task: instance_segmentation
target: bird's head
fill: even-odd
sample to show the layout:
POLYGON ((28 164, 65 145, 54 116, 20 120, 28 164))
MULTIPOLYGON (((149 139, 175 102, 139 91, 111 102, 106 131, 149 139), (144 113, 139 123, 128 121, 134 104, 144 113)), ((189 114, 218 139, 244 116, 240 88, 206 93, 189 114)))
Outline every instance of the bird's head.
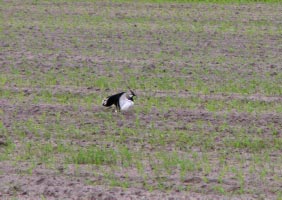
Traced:
POLYGON ((137 97, 137 95, 130 89, 129 88, 130 92, 128 95, 130 100, 131 99, 133 102, 133 97, 137 97))

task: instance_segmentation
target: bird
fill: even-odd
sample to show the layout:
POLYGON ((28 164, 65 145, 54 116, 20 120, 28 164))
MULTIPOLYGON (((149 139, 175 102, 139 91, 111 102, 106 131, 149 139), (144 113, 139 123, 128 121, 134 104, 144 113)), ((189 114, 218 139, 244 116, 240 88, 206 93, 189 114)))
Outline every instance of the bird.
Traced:
POLYGON ((129 92, 123 92, 112 95, 107 97, 103 100, 102 105, 106 107, 110 107, 113 105, 115 105, 116 109, 116 113, 118 111, 126 111, 134 105, 134 101, 133 97, 137 97, 135 93, 130 89, 129 88, 129 92))

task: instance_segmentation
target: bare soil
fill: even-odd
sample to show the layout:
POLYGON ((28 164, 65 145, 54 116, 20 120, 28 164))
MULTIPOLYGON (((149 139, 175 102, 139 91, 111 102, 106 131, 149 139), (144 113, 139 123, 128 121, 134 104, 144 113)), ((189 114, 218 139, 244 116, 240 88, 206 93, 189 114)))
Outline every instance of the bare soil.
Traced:
MULTIPOLYGON (((0 154, 4 154, 10 138, 15 146, 15 151, 8 156, 14 156, 0 161, 0 199, 102 199, 106 200, 123 199, 276 199, 281 193, 282 184, 281 161, 282 148, 277 148, 268 153, 265 145, 262 150, 228 147, 225 142, 237 137, 233 130, 243 128, 250 137, 258 136, 271 144, 275 133, 275 139, 282 139, 282 113, 275 110, 268 110, 264 112, 248 112, 233 110, 208 111, 204 104, 192 109, 176 107, 164 109, 154 105, 151 110, 117 114, 94 103, 91 107, 84 104, 38 101, 33 103, 33 98, 47 91, 54 95, 69 94, 83 98, 90 95, 100 98, 116 89, 93 86, 72 84, 74 80, 70 75, 70 69, 81 71, 78 75, 81 79, 91 79, 91 74, 112 79, 117 74, 121 76, 127 69, 131 69, 129 76, 135 76, 138 80, 144 77, 172 77, 185 78, 192 86, 197 77, 211 85, 223 84, 229 80, 235 80, 239 77, 245 80, 251 80, 255 77, 266 81, 273 80, 274 85, 281 84, 281 66, 282 40, 276 29, 281 29, 282 6, 267 4, 232 4, 228 5, 204 4, 155 4, 99 2, 93 3, 51 3, 12 1, 4 1, 1 11, 6 21, 0 42, 1 49, 0 58, 0 73, 7 75, 9 81, 1 86, 0 113, 1 121, 6 131, 0 134, 0 154), (203 155, 203 142, 199 137, 199 144, 178 146, 172 136, 166 136, 166 145, 153 145, 150 133, 152 122, 156 130, 165 131, 184 131, 198 133, 202 138, 206 134, 218 133, 205 155, 207 154, 211 169, 207 175, 202 168, 189 173, 180 179, 179 169, 169 174, 161 171, 159 175, 149 161, 145 159, 144 168, 147 179, 142 176, 135 167, 127 167, 97 166, 89 164, 72 164, 64 162, 65 155, 59 153, 54 156, 56 161, 52 164, 30 159, 23 160, 16 155, 24 155, 25 145, 29 142, 44 144, 49 141, 55 146, 62 142, 68 143, 78 148, 93 145, 106 145, 110 148, 116 149, 117 145, 107 139, 111 133, 117 140, 121 138, 119 131, 110 128, 100 113, 106 113, 115 122, 115 126, 121 129, 136 129, 136 119, 143 131, 140 135, 127 137, 122 144, 133 150, 140 150, 146 158, 158 151, 177 152, 184 155, 188 151, 203 155), (59 141, 59 133, 55 133, 48 141, 40 131, 36 134, 19 126, 18 132, 24 133, 25 139, 21 138, 15 129, 17 122, 26 122, 31 119, 46 127, 54 125, 60 113, 60 125, 67 127, 72 125, 79 129, 87 128, 88 125, 99 128, 97 132, 74 134, 59 141), (225 161, 229 165, 242 170, 244 185, 228 171, 222 180, 219 175, 222 164, 219 158, 227 147, 225 161), (49 71, 63 75, 65 79, 49 85, 37 85, 48 76, 49 71), (72 27, 64 30, 59 20, 69 22, 86 13, 89 17, 89 22, 81 25, 74 21, 66 26, 72 27), (172 25, 180 20, 181 24, 194 23, 195 32, 186 32, 172 25), (268 154, 268 163, 253 164, 254 155, 262 155, 265 150, 268 154), (107 176, 110 172, 117 181, 130 183, 126 187, 111 185, 107 176), (97 27, 90 22, 104 18, 110 21, 97 27), (171 21, 161 29, 157 27, 165 20, 171 21), (156 52, 164 52, 168 55, 158 58, 156 52), (266 169, 267 173, 262 182, 262 173, 261 169, 266 169), (46 119, 44 123, 39 119, 46 114, 46 119), (233 155, 241 155, 242 162, 233 155), (146 25, 150 27, 150 31, 144 31, 146 25), (187 73, 181 70, 185 67, 189 68, 187 73), (22 25, 21 16, 27 22, 22 25), (155 75, 155 69, 163 72, 155 75), (261 173, 250 172, 253 168, 261 173), (126 43, 129 37, 133 41, 126 43), (19 78, 24 83, 20 86, 19 78), (182 41, 185 45, 179 47, 182 41), (222 128, 226 123, 228 127, 222 128)), ((259 91, 248 94, 214 92, 212 87, 210 93, 203 92, 195 93, 183 88, 176 91, 171 89, 145 88, 140 87, 135 92, 140 96, 139 107, 144 106, 142 100, 154 97, 161 98, 175 96, 189 99, 196 97, 203 101, 218 100, 225 102, 236 100, 244 102, 258 102, 269 105, 278 105, 282 103, 282 96, 277 93, 272 95, 259 91)))

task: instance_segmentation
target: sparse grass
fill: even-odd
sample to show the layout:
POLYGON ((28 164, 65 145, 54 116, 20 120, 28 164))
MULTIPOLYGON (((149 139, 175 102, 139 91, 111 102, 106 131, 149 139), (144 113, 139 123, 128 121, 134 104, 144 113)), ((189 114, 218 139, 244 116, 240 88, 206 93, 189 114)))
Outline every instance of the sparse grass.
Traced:
MULTIPOLYGON (((267 0, 254 3, 250 0, 205 0, 198 2, 191 0, 172 1, 168 0, 146 1, 72 1, 55 0, 51 1, 34 1, 23 3, 19 1, 0 2, 5 20, 0 19, 1 56, 0 83, 0 161, 13 163, 12 167, 24 175, 32 176, 39 165, 59 174, 58 166, 64 166, 63 176, 83 177, 87 174, 85 185, 112 187, 120 187, 126 190, 134 187, 144 189, 150 192, 156 190, 164 192, 178 191, 189 196, 189 192, 196 192, 201 195, 220 195, 225 198, 256 195, 264 198, 266 194, 281 200, 281 171, 282 161, 280 157, 282 142, 281 135, 282 87, 281 59, 278 55, 281 49, 281 7, 277 0, 267 0), (138 92, 134 111, 122 114, 102 108, 101 101, 107 95, 125 90, 129 86, 138 92), (21 168, 21 163, 27 163, 27 167, 21 168), (64 2, 64 7, 59 6, 64 2)), ((12 190, 14 197, 20 192, 12 190)), ((1 167, 1 175, 6 173, 1 167)), ((0 194, 4 191, 0 185, 0 194)))

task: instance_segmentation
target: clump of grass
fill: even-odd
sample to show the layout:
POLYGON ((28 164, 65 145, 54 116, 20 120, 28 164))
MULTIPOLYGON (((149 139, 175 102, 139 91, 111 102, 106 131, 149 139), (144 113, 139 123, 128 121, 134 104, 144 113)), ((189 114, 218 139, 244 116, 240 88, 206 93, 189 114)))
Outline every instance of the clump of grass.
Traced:
POLYGON ((259 151, 264 149, 268 147, 269 143, 268 141, 261 138, 255 138, 246 136, 242 136, 235 139, 227 139, 225 142, 226 145, 232 147, 242 149, 248 149, 252 151, 259 151))
MULTIPOLYGON (((11 159, 10 158, 11 153, 12 154, 15 149, 15 144, 11 141, 12 140, 8 138, 6 139, 4 140, 6 141, 0 141, 0 161, 7 160, 11 159)), ((0 139, 3 140, 3 138, 0 139)))
POLYGON ((86 164, 105 165, 111 165, 116 164, 118 160, 117 155, 117 153, 112 149, 106 149, 94 147, 88 147, 90 148, 80 149, 76 152, 72 154, 71 155, 67 160, 68 163, 82 164, 86 164))

